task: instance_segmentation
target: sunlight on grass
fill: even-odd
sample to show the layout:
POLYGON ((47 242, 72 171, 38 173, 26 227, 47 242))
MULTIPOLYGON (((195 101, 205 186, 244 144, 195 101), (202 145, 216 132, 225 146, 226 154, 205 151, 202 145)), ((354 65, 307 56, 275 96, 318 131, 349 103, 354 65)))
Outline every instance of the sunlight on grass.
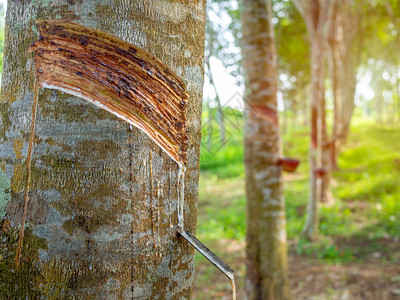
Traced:
MULTIPOLYGON (((332 191, 335 202, 330 206, 320 206, 320 230, 321 236, 318 242, 313 244, 299 238, 304 225, 309 186, 308 179, 308 157, 309 137, 307 129, 301 128, 286 132, 282 139, 285 156, 300 159, 301 163, 296 174, 285 177, 284 194, 286 200, 288 240, 296 240, 291 250, 299 254, 334 262, 360 260, 376 251, 375 241, 387 238, 398 238, 400 234, 400 153, 400 130, 373 126, 369 120, 356 119, 347 144, 339 158, 339 170, 333 173, 332 191), (341 242, 350 239, 365 241, 364 246, 360 246, 341 242)), ((241 147, 242 135, 240 131, 231 130, 230 141, 216 153, 211 153, 202 145, 202 163, 200 185, 200 195, 198 225, 198 235, 208 242, 222 239, 245 240, 245 205, 243 154, 241 147)), ((387 257, 390 261, 390 252, 387 257)))

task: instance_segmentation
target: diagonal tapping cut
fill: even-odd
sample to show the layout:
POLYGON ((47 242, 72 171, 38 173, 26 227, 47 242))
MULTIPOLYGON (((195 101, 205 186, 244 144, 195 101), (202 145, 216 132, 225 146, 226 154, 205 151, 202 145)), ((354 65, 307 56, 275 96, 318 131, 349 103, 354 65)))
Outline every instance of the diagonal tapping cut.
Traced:
POLYGON ((92 29, 73 23, 56 20, 37 21, 39 32, 39 39, 31 45, 31 49, 35 54, 36 77, 40 86, 60 90, 84 99, 110 112, 145 132, 152 139, 174 160, 179 164, 186 162, 187 143, 185 110, 188 98, 183 80, 175 74, 159 60, 147 52, 107 33, 92 29))

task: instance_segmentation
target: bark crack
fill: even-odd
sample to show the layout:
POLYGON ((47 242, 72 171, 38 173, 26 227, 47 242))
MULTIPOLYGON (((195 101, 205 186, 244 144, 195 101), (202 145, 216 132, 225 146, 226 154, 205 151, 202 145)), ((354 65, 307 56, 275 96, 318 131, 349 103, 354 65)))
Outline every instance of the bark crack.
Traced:
POLYGON ((29 199, 29 194, 31 179, 31 168, 32 154, 34 147, 35 126, 36 122, 37 107, 39 95, 38 86, 35 79, 34 86, 34 91, 32 107, 32 120, 31 124, 29 141, 28 150, 26 161, 26 167, 27 173, 25 189, 23 214, 20 231, 19 232, 19 237, 17 249, 16 254, 16 267, 19 267, 22 250, 24 235, 27 210, 29 199))

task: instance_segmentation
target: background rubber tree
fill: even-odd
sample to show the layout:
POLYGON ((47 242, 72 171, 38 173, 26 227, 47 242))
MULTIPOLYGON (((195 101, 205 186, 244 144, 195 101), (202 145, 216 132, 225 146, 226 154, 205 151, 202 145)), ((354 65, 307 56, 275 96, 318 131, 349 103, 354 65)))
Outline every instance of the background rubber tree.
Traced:
POLYGON ((205 1, 142 0, 134 1, 115 0, 111 1, 88 0, 70 1, 51 1, 23 0, 9 1, 6 20, 5 50, 0 112, 1 120, 0 143, 0 210, 1 224, 0 299, 34 298, 59 299, 67 298, 164 299, 187 299, 191 297, 194 274, 194 261, 193 248, 176 235, 177 217, 177 165, 145 135, 112 115, 78 98, 47 89, 40 90, 35 137, 35 150, 32 163, 32 179, 23 251, 20 265, 17 270, 14 265, 18 227, 21 223, 26 171, 26 158, 32 109, 34 76, 32 55, 27 52, 30 45, 37 37, 34 19, 64 19, 109 32, 153 54, 186 80, 189 97, 187 112, 189 141, 186 180, 185 226, 191 233, 195 231, 198 191, 201 101, 202 96, 205 13, 205 1))
POLYGON ((332 84, 332 92, 334 100, 334 115, 332 128, 331 151, 331 165, 332 169, 337 169, 337 159, 340 151, 345 141, 350 129, 350 124, 355 105, 355 94, 357 79, 357 69, 361 61, 362 46, 364 40, 362 15, 367 13, 366 3, 362 1, 350 0, 336 0, 333 9, 329 40, 329 56, 328 54, 330 76, 332 84))
POLYGON ((307 220, 303 230, 303 234, 306 238, 313 239, 318 235, 319 217, 319 204, 327 194, 329 187, 329 182, 330 154, 327 139, 326 121, 325 92, 324 78, 325 78, 326 47, 328 39, 334 0, 295 0, 296 5, 305 22, 309 35, 311 47, 311 94, 311 134, 309 155, 310 171, 310 196, 307 211, 307 220))
POLYGON ((261 0, 244 0, 241 4, 243 69, 245 74, 245 100, 247 108, 247 114, 245 122, 245 136, 244 140, 245 148, 246 185, 247 207, 247 258, 246 291, 248 299, 291 299, 288 280, 287 267, 286 230, 285 205, 282 195, 282 184, 281 169, 278 163, 280 155, 280 136, 277 107, 277 89, 276 58, 273 26, 271 21, 272 15, 271 1, 261 0))

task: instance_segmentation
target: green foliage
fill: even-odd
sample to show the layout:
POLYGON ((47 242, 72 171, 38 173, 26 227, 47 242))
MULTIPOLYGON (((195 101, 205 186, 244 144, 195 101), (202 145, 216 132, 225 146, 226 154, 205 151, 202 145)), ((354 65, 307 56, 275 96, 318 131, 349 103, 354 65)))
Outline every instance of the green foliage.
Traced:
MULTIPOLYGON (((348 145, 341 154, 339 160, 339 170, 333 173, 333 177, 336 184, 331 188, 335 202, 330 206, 321 206, 320 213, 320 224, 321 240, 311 246, 300 240, 297 250, 298 253, 316 256, 321 259, 335 261, 347 261, 353 259, 359 259, 378 251, 374 245, 381 239, 398 237, 400 232, 400 220, 399 216, 400 208, 400 187, 398 181, 400 170, 400 146, 397 142, 400 138, 400 132, 396 129, 379 128, 367 122, 356 120, 355 126, 353 126, 348 145), (360 245, 345 244, 356 237, 361 238, 360 245), (339 244, 335 244, 338 240, 347 240, 339 244), (329 238, 329 242, 325 239, 329 238)), ((285 193, 287 208, 287 226, 289 240, 298 238, 304 225, 308 193, 308 179, 307 168, 303 165, 303 168, 299 168, 299 173, 303 175, 300 179, 290 180, 285 185, 285 193)), ((304 145, 308 145, 308 136, 296 133, 289 139, 290 133, 285 139, 286 153, 297 153, 303 164, 307 164, 304 145)), ((388 253, 389 259, 392 254, 388 253)))
POLYGON ((305 215, 308 196, 308 179, 304 177, 297 180, 290 181, 285 183, 284 188, 284 192, 286 203, 287 231, 288 235, 288 239, 295 239, 300 235, 305 223, 305 215))
MULTIPOLYGON (((400 23, 400 10, 397 1, 378 1, 374 3, 369 3, 366 1, 363 8, 363 30, 362 35, 365 40, 363 44, 364 60, 374 59, 375 60, 382 60, 388 63, 398 65, 399 63, 399 55, 397 51, 393 51, 400 45, 400 33, 397 29, 400 23)), ((373 67, 370 71, 374 71, 373 67)))
POLYGON ((214 108, 211 112, 215 116, 209 116, 210 110, 203 112, 202 129, 202 136, 200 166, 201 171, 209 171, 221 178, 232 177, 244 177, 243 154, 243 135, 242 130, 244 123, 243 114, 235 109, 225 108, 223 110, 225 125, 225 134, 226 138, 224 143, 220 142, 219 128, 215 115, 216 113, 214 108))
POLYGON ((329 238, 325 238, 317 243, 312 243, 306 239, 301 238, 298 243, 296 251, 298 255, 304 255, 309 256, 316 257, 321 260, 324 260, 328 262, 334 262, 332 263, 353 261, 354 259, 352 252, 348 249, 341 250, 334 244, 332 242, 329 238))
MULTIPOLYGON (((369 221, 373 224, 380 224, 380 226, 374 234, 376 238, 388 235, 395 237, 400 235, 400 218, 399 214, 400 210, 400 187, 399 183, 400 171, 400 145, 398 141, 400 138, 400 133, 398 129, 393 129, 373 127, 367 125, 363 126, 352 127, 354 132, 349 142, 350 146, 343 153, 340 158, 339 163, 342 171, 334 173, 339 185, 334 189, 334 193, 346 202, 359 201, 363 203, 366 208, 362 212, 369 221)), ((364 231, 370 226, 365 226, 364 231)))
POLYGON ((276 37, 276 41, 278 56, 279 72, 287 74, 291 83, 293 89, 303 88, 309 83, 310 77, 310 63, 309 40, 307 30, 303 20, 301 16, 295 7, 293 1, 286 1, 274 1, 274 11, 277 22, 275 27, 276 37))
MULTIPOLYGON (((399 183, 400 173, 400 131, 396 129, 378 127, 362 119, 356 119, 348 143, 339 158, 339 170, 333 173, 334 182, 332 189, 334 204, 320 207, 320 226, 321 238, 314 244, 299 238, 304 225, 309 188, 308 175, 308 158, 309 136, 307 129, 300 128, 287 132, 283 137, 283 147, 285 156, 300 159, 301 163, 297 171, 285 178, 284 193, 286 201, 288 239, 297 243, 291 242, 291 251, 300 255, 315 257, 328 262, 343 262, 363 260, 378 252, 384 260, 399 260, 393 245, 393 239, 398 238, 400 231, 400 187, 399 183)), ((198 233, 201 239, 207 242, 223 239, 245 240, 245 206, 243 156, 241 133, 239 129, 231 138, 230 142, 214 155, 207 155, 208 161, 202 161, 198 226, 198 233)), ((203 147, 201 159, 206 158, 203 147)))

